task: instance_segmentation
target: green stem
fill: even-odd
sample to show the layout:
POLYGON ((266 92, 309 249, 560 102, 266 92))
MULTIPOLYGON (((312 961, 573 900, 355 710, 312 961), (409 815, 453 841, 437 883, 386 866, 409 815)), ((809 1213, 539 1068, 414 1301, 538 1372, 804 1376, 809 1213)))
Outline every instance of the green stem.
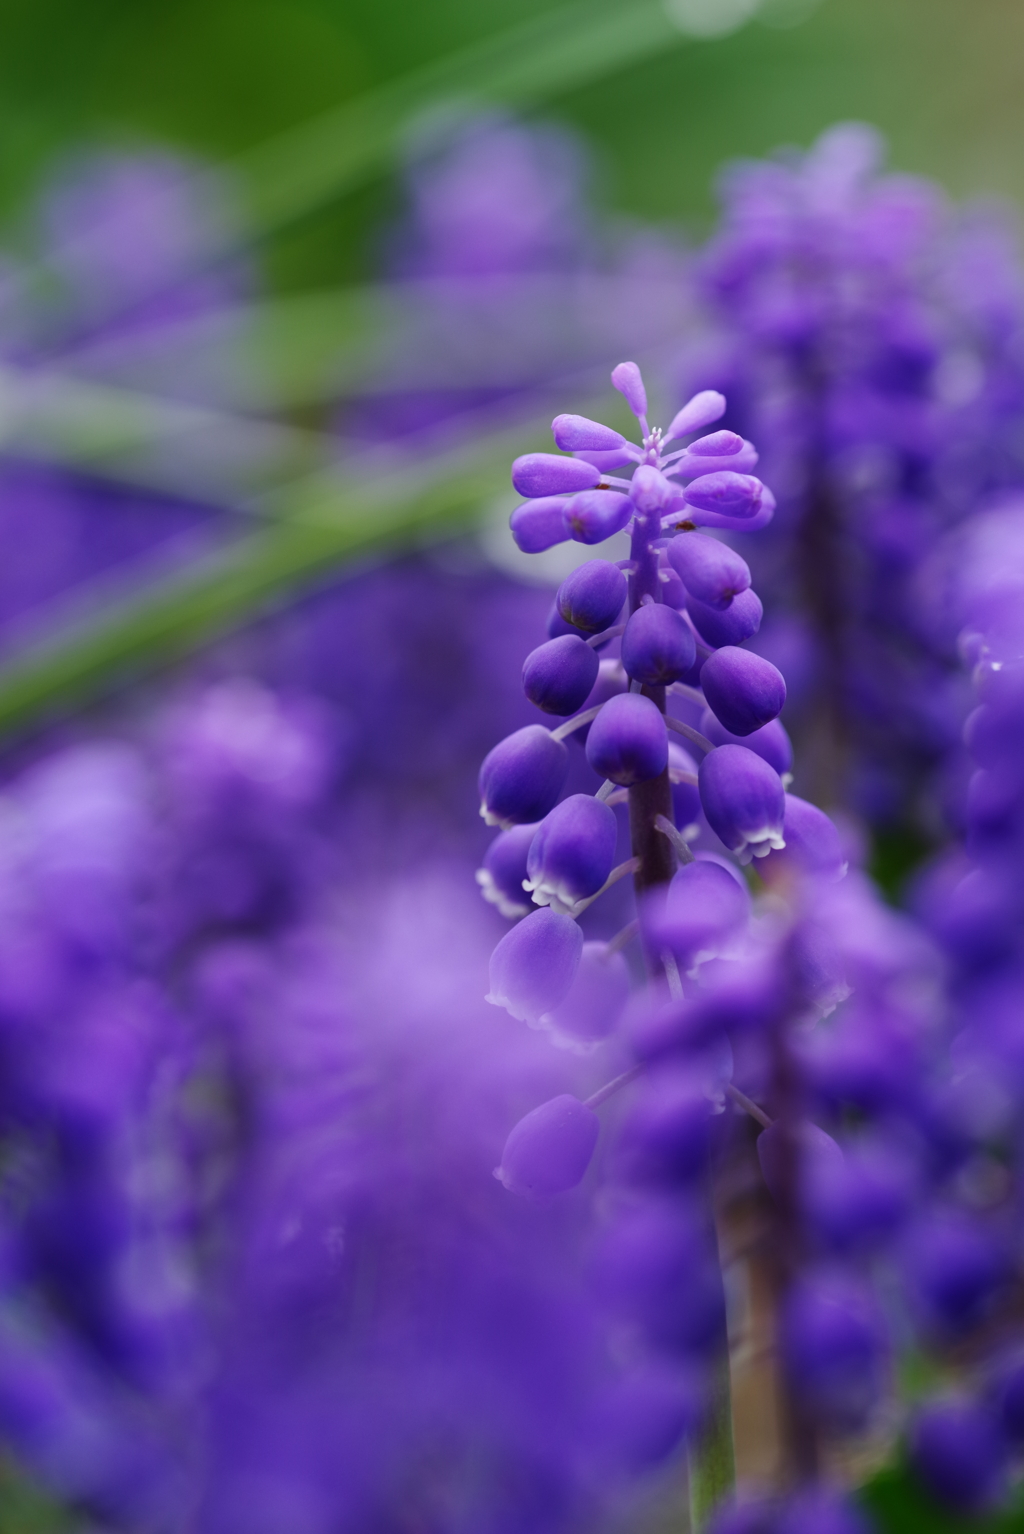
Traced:
POLYGON ((689 1494, 691 1531, 696 1534, 707 1526, 715 1509, 733 1490, 735 1483, 735 1470, 729 1361, 727 1351, 716 1363, 708 1399, 708 1412, 702 1432, 691 1441, 689 1453, 689 1494))

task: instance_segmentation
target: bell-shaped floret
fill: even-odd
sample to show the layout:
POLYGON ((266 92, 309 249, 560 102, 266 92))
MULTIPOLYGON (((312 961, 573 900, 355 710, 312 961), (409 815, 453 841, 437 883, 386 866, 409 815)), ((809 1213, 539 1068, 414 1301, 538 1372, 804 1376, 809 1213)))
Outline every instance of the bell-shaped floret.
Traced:
POLYGON ((640 370, 636 363, 629 361, 618 365, 612 370, 611 379, 614 388, 624 396, 633 414, 639 419, 644 418, 647 412, 647 397, 640 370))
POLYGON ((511 826, 540 821, 557 802, 568 770, 568 752, 563 742, 554 739, 549 731, 538 725, 531 725, 518 730, 497 744, 485 758, 481 766, 478 781, 481 803, 480 814, 488 825, 511 826))
POLYGON ((531 453, 519 457, 513 462, 512 483, 518 493, 528 498, 542 498, 572 494, 597 487, 601 480, 601 472, 594 466, 580 459, 544 453, 531 453))
POLYGON ((935 1212, 917 1223, 908 1242, 905 1264, 908 1286, 924 1322, 939 1332, 957 1334, 978 1323, 992 1309, 1009 1276, 1008 1254, 1001 1234, 974 1216, 952 1210, 935 1212))
POLYGON ((594 451, 615 451, 623 446, 626 439, 616 430, 582 416, 571 414, 560 414, 552 421, 552 431, 557 446, 564 451, 570 452, 587 450, 594 451))
POLYGON ((697 431, 721 418, 726 408, 726 399, 720 392, 712 390, 704 390, 692 397, 680 410, 672 420, 665 434, 665 442, 670 441, 697 431))
POLYGON ((687 596, 686 607, 691 620, 701 638, 709 645, 716 648, 728 645, 738 645, 758 632, 763 614, 763 605, 751 587, 735 595, 725 610, 715 609, 691 596, 687 596))
POLYGON ((666 768, 668 759, 667 734, 663 716, 651 700, 638 693, 626 693, 612 698, 604 706, 589 730, 586 747, 587 760, 597 773, 621 786, 628 786, 659 777, 666 768))
POLYGON ((504 1007, 512 1016, 533 1026, 539 1026, 542 1018, 564 1000, 576 975, 583 943, 580 927, 570 918, 545 908, 534 911, 503 937, 491 955, 489 972, 490 990, 486 998, 491 1004, 504 1007))
POLYGON ((579 629, 591 634, 602 632, 613 624, 618 617, 626 598, 627 584, 624 574, 617 566, 605 560, 597 559, 585 562, 572 571, 559 588, 556 599, 558 609, 564 619, 579 629))
POLYGON ((674 504, 682 504, 679 488, 657 469, 645 464, 638 467, 630 483, 630 498, 639 513, 665 512, 674 504))
POLYGON ((793 762, 792 745, 784 726, 778 719, 774 720, 745 736, 733 735, 709 709, 702 714, 699 731, 716 746, 730 744, 741 745, 755 752, 771 765, 782 776, 792 771, 793 762))
POLYGON ((834 881, 845 876, 847 864, 837 827, 827 814, 816 806, 796 796, 786 794, 783 830, 785 848, 770 855, 763 868, 764 877, 772 878, 777 870, 792 870, 834 881))
MULTIPOLYGON (((727 470, 716 470, 692 481, 685 489, 685 501, 688 508, 713 513, 739 521, 753 518, 760 509, 764 487, 756 477, 727 470)), ((552 487, 546 492, 532 493, 556 493, 559 487, 552 487)))
POLYGON ((528 1113, 511 1131, 504 1147, 501 1163, 494 1173, 509 1191, 524 1196, 538 1198, 555 1196, 578 1186, 587 1170, 598 1138, 600 1122, 595 1112, 570 1094, 562 1094, 528 1113))
POLYGON ((738 874, 710 858, 700 857, 678 870, 666 888, 651 892, 644 903, 641 915, 645 943, 655 956, 670 952, 681 970, 689 972, 698 965, 729 950, 748 922, 751 910, 750 897, 745 884, 738 874))
POLYGON ((576 633, 548 640, 528 655, 523 668, 523 686, 527 697, 539 708, 554 715, 567 716, 581 708, 597 680, 600 662, 596 652, 576 633))
POLYGON ((633 511, 632 503, 627 496, 613 490, 594 490, 582 493, 570 500, 566 514, 566 524, 574 541, 589 545, 601 543, 623 529, 629 521, 633 511))
POLYGON ((647 1339, 675 1355, 699 1354, 720 1335, 724 1320, 724 1304, 720 1274, 705 1226, 697 1214, 675 1200, 649 1199, 641 1206, 620 1211, 607 1229, 598 1253, 595 1276, 599 1293, 623 1319, 633 1322, 647 1339))
POLYGON ((806 1274, 791 1287, 784 1303, 781 1321, 782 1352, 788 1377, 808 1408, 832 1428, 849 1429, 861 1426, 877 1401, 884 1383, 888 1348, 884 1321, 871 1291, 843 1277, 830 1274, 806 1274))
POLYGON ((708 705, 725 728, 736 736, 745 737, 777 717, 786 700, 786 684, 781 672, 763 657, 735 646, 725 646, 710 656, 701 669, 701 685, 708 705))
POLYGON ((609 952, 606 943, 588 942, 583 945, 579 967, 571 988, 564 1000, 546 1016, 545 1022, 560 1041, 570 1046, 587 1046, 605 1039, 614 1031, 628 1000, 630 988, 628 965, 620 952, 609 952))
POLYGON ((706 534, 689 532, 672 539, 666 550, 667 558, 679 576, 688 594, 709 607, 719 610, 727 608, 737 594, 749 588, 751 579, 750 571, 745 561, 724 543, 706 534))
POLYGON ((618 830, 614 812, 603 801, 589 795, 575 794, 558 804, 541 823, 532 841, 528 856, 526 888, 537 905, 550 905, 554 911, 573 914, 580 902, 597 893, 605 883, 613 867, 618 830))
POLYGON ((706 756, 699 769, 699 787, 702 806, 709 825, 728 850, 745 862, 752 856, 762 857, 785 846, 783 831, 785 797, 780 777, 763 758, 742 746, 726 745, 717 748, 706 756))
POLYGON ((998 1418, 986 1405, 964 1398, 948 1398, 927 1403, 918 1413, 909 1433, 909 1460, 916 1474, 937 1501, 961 1514, 978 1513, 995 1504, 1001 1495, 1005 1485, 1007 1448, 998 1418))
POLYGON ((831 1172, 841 1171, 845 1163, 843 1153, 837 1142, 817 1125, 810 1121, 802 1121, 793 1126, 778 1119, 758 1136, 757 1151, 764 1181, 773 1197, 781 1203, 801 1203, 803 1191, 812 1177, 819 1178, 831 1172), (794 1184, 791 1188, 786 1185, 791 1176, 794 1184))
POLYGON ((635 610, 627 622, 621 645, 622 665, 632 679, 648 685, 665 685, 681 679, 689 672, 696 658, 695 640, 685 620, 672 608, 660 603, 650 603, 635 610))
POLYGON ((537 827, 535 823, 513 827, 500 833, 489 846, 484 856, 481 868, 476 871, 476 880, 485 899, 496 906, 501 914, 511 919, 526 915, 534 908, 523 886, 527 875, 527 854, 537 827))
POLYGON ((527 500, 513 511, 510 518, 510 528, 517 547, 524 553, 538 553, 567 540, 570 536, 570 529, 566 517, 571 502, 566 496, 550 496, 537 499, 527 500))
POLYGON ((708 1153, 708 1127, 712 1109, 708 1096, 691 1070, 673 1066, 657 1068, 641 1085, 622 1127, 616 1150, 617 1171, 629 1182, 668 1189, 682 1185, 706 1173, 708 1153))

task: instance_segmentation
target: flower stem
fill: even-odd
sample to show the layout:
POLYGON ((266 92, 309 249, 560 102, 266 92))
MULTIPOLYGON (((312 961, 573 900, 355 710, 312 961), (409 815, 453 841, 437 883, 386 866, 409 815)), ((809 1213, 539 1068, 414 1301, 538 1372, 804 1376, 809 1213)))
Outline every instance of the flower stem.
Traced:
POLYGON ((701 1433, 691 1441, 689 1453, 689 1497, 691 1530, 697 1534, 707 1526, 716 1508, 732 1492, 735 1482, 735 1469, 728 1351, 724 1351, 716 1362, 708 1397, 708 1411, 701 1433))

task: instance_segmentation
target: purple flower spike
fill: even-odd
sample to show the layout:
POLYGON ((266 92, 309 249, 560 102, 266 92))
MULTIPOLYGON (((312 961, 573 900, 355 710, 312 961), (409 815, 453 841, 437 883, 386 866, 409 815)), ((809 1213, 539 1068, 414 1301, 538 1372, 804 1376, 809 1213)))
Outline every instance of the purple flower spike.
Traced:
POLYGON ((699 724, 700 732, 716 746, 728 744, 742 745, 758 754, 782 776, 792 772, 793 754, 791 741, 781 721, 776 719, 743 737, 731 734, 709 709, 705 709, 699 724))
POLYGON ((534 911, 503 937, 490 957, 490 990, 486 998, 491 1004, 504 1007, 514 1018, 537 1027, 544 1016, 564 1000, 576 975, 583 943, 582 932, 571 918, 548 909, 534 911))
POLYGON ((570 452, 587 450, 603 452, 621 450, 626 440, 622 434, 607 426, 582 416, 571 414, 561 414, 552 421, 552 431, 557 446, 564 451, 570 452))
POLYGON ((727 848, 746 863, 753 856, 762 857, 785 846, 783 831, 785 796, 780 777, 764 759, 743 746, 725 745, 715 749, 702 762, 698 774, 701 803, 710 826, 727 848))
POLYGON ((511 1193, 534 1198, 552 1197, 576 1187, 586 1173, 598 1138, 600 1122, 596 1114, 574 1096, 562 1094, 528 1113, 510 1132, 504 1148, 501 1164, 494 1174, 511 1193))
POLYGON ((556 599, 559 612, 566 621, 589 633, 599 633, 612 625, 618 617, 626 598, 627 590, 626 578, 618 567, 605 560, 596 559, 579 566, 568 576, 559 589, 556 599))
POLYGON ((688 593, 706 606, 719 610, 726 609, 737 594, 749 588, 751 581, 750 569, 744 560, 724 543, 707 535, 690 532, 671 540, 666 551, 668 560, 681 579, 688 593))
POLYGON ((665 435, 665 440, 669 441, 687 435, 719 420, 726 410, 726 399, 722 394, 713 390, 704 390, 692 397, 680 410, 673 419, 665 435))
POLYGON ((567 508, 572 504, 565 496, 552 496, 527 501, 515 509, 510 518, 510 528, 517 546, 523 553, 538 553, 567 540, 571 534, 567 520, 567 508))
POLYGON ((763 870, 767 878, 775 868, 793 869, 835 881, 846 875, 847 864, 837 828, 827 814, 816 806, 796 796, 786 794, 783 830, 785 849, 771 854, 763 870))
POLYGON ((539 725, 531 725, 518 730, 494 747, 485 758, 480 770, 478 782, 481 799, 480 813, 487 825, 498 825, 504 828, 541 820, 556 803, 568 770, 568 752, 563 742, 555 740, 548 730, 539 725))
POLYGON ((710 859, 699 858, 677 871, 666 890, 653 892, 644 904, 642 922, 646 945, 657 956, 666 951, 671 952, 680 968, 686 973, 728 949, 749 918, 751 902, 746 886, 738 875, 710 859))
POLYGON ((710 656, 701 669, 700 680, 708 705, 723 725, 734 735, 744 737, 776 718, 785 703, 786 687, 782 674, 776 667, 762 657, 734 646, 725 646, 710 656))
POLYGON ((611 381, 616 390, 624 396, 633 414, 639 419, 646 417, 648 405, 646 392, 639 367, 633 362, 624 362, 614 368, 611 375, 611 381))
POLYGON ((534 837, 528 854, 526 887, 537 905, 548 905, 556 912, 574 914, 579 903, 596 894, 604 885, 613 867, 618 830, 614 812, 602 801, 592 796, 576 794, 563 801, 543 820, 534 837))
MULTIPOLYGON (((751 475, 719 470, 702 476, 692 481, 685 490, 686 506, 736 519, 746 519, 755 515, 760 508, 763 486, 760 480, 751 475)), ((537 491, 532 493, 554 493, 565 486, 552 486, 548 492, 537 491)))
POLYGON ((997 1418, 983 1406, 970 1400, 950 1400, 930 1403, 918 1414, 910 1433, 910 1461, 918 1476, 936 1499, 959 1512, 979 1511, 995 1502, 1002 1490, 1005 1471, 1006 1449, 997 1418))
POLYGON ((586 748, 587 761, 597 773, 621 786, 627 786, 659 777, 667 766, 668 754, 667 732, 661 712, 651 700, 638 693, 627 693, 612 698, 607 702, 589 730, 586 748))
POLYGON ((637 609, 629 618, 622 639, 621 652, 622 664, 630 677, 644 684, 665 685, 681 679, 688 673, 696 658, 696 648, 692 633, 683 618, 669 606, 651 603, 637 609))
POLYGON ((476 871, 476 880, 485 899, 496 906, 503 916, 514 918, 529 914, 533 908, 524 889, 524 882, 527 876, 527 858, 530 845, 537 828, 536 823, 514 827, 499 834, 487 849, 481 868, 476 871))
POLYGON ((690 596, 686 600, 687 612, 700 637, 713 648, 741 644, 759 630, 763 613, 762 603, 751 587, 738 593, 724 610, 717 610, 690 596))
POLYGON ((548 1014, 546 1021, 559 1041, 571 1046, 590 1045, 607 1038, 614 1030, 629 998, 630 982, 628 966, 621 952, 608 953, 606 943, 588 942, 583 945, 579 967, 571 988, 563 1002, 548 1014))
POLYGON ((588 545, 602 542, 624 528, 629 521, 633 511, 632 503, 626 496, 615 491, 593 490, 578 495, 569 502, 565 517, 565 524, 574 540, 588 545))
POLYGON ((579 635, 571 634, 552 639, 533 650, 527 657, 523 669, 523 686, 527 697, 539 708, 554 715, 567 716, 581 708, 597 680, 600 662, 596 653, 579 635))
POLYGON ((597 487, 601 480, 601 473, 596 467, 579 459, 543 453, 531 453, 519 457, 513 462, 512 481, 517 492, 528 498, 543 497, 571 494, 597 487))

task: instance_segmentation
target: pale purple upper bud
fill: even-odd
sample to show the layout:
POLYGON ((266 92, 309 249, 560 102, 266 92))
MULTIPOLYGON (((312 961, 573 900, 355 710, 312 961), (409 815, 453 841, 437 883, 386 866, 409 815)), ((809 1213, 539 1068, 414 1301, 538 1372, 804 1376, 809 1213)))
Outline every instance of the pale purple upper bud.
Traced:
POLYGON ((573 503, 565 496, 550 496, 526 501, 513 511, 510 518, 510 528, 515 542, 521 551, 529 554, 541 552, 568 539, 571 534, 566 518, 567 508, 573 503))
POLYGON ((743 737, 733 734, 724 727, 710 709, 705 709, 699 724, 699 731, 716 746, 728 744, 742 745, 762 757, 783 777, 792 772, 793 758, 792 745, 787 732, 781 721, 777 719, 743 737))
POLYGON ((576 914, 577 906, 601 889, 613 868, 618 830, 615 815, 608 805, 592 796, 577 793, 564 800, 551 811, 538 828, 530 846, 527 863, 527 878, 523 885, 537 905, 548 905, 558 913, 576 914))
POLYGON ((587 562, 574 569, 560 587, 556 597, 558 610, 567 622, 589 633, 600 633, 614 623, 622 609, 627 593, 626 577, 618 567, 605 560, 596 559, 587 562))
POLYGON ((682 970, 689 972, 702 963, 728 951, 749 920, 751 903, 746 886, 738 874, 709 859, 699 858, 677 871, 666 889, 653 891, 644 903, 641 920, 646 944, 656 958, 668 949, 682 970))
POLYGON ((668 509, 674 498, 679 498, 679 489, 657 469, 650 465, 640 465, 636 470, 631 480, 630 499, 640 513, 662 512, 668 509))
POLYGON ((607 426, 582 416, 571 414, 560 414, 552 421, 552 431, 557 446, 564 451, 614 451, 622 448, 626 440, 622 434, 607 426))
POLYGON ((746 862, 753 856, 762 857, 785 846, 783 828, 785 808, 785 796, 780 777, 764 759, 743 746, 727 745, 718 747, 704 758, 698 773, 701 802, 709 825, 728 850, 746 862))
POLYGON ((554 739, 549 731, 537 724, 518 730, 497 744, 485 758, 480 770, 478 784, 481 797, 480 814, 488 825, 499 825, 506 829, 513 825, 540 821, 556 803, 568 770, 568 752, 563 742, 554 739))
POLYGON ((780 671, 763 657, 734 646, 725 646, 710 656, 701 669, 700 682, 708 705, 726 729, 736 736, 745 737, 777 717, 786 700, 786 685, 780 671))
POLYGON ((552 639, 533 650, 527 657, 523 669, 523 686, 527 697, 539 708, 554 715, 567 716, 581 708, 597 680, 600 662, 596 652, 576 633, 552 639))
POLYGON ((758 632, 763 614, 763 604, 751 587, 736 594, 724 610, 715 609, 691 596, 686 597, 686 609, 697 632, 708 645, 717 648, 728 645, 737 645, 758 632))
POLYGON ((697 439, 689 445, 688 452, 701 458, 716 457, 731 457, 741 452, 745 445, 744 439, 734 432, 725 429, 697 439))
POLYGON ((574 456, 596 467, 604 474, 612 473, 616 469, 636 464, 638 460, 638 451, 627 442, 623 449, 616 451, 597 451, 585 450, 577 452, 574 456))
POLYGON ((632 412, 638 419, 646 416, 648 407, 646 392, 639 367, 633 362, 624 362, 614 368, 611 375, 612 384, 625 398, 632 412))
POLYGON ((524 889, 524 882, 527 876, 527 856, 537 825, 530 824, 514 827, 499 834, 490 845, 484 855, 482 866, 476 872, 476 880, 485 899, 496 906, 501 914, 511 919, 527 915, 533 908, 524 889))
POLYGON ((704 390, 692 397, 680 410, 673 419, 665 435, 665 440, 670 441, 697 431, 721 418, 726 408, 726 399, 720 392, 712 390, 704 390))
POLYGON ((774 869, 791 869, 835 882, 845 875, 848 866, 837 827, 825 812, 802 798, 786 794, 783 829, 785 850, 773 852, 765 864, 764 873, 769 879, 774 869))
POLYGON ((691 631, 682 617, 672 608, 660 603, 649 603, 632 612, 622 637, 621 654, 623 667, 631 678, 644 684, 665 685, 682 679, 690 670, 696 658, 695 642, 691 631))
POLYGON ((604 541, 625 527, 633 513, 633 507, 629 498, 621 493, 609 490, 592 490, 580 494, 567 503, 565 525, 573 539, 584 544, 596 544, 604 541))
POLYGON ((490 988, 486 1001, 503 1007, 516 1019, 539 1027, 542 1018, 564 1000, 575 978, 583 944, 582 932, 574 920, 547 907, 533 911, 502 938, 491 955, 489 970, 490 988))
POLYGON ((622 953, 609 951, 604 942, 585 942, 576 976, 566 998, 544 1018, 555 1036, 555 1041, 571 1048, 586 1048, 608 1037, 616 1027, 629 997, 630 983, 628 965, 622 953))
MULTIPOLYGON (((686 505, 703 511, 717 513, 730 518, 744 520, 754 516, 760 508, 763 486, 760 480, 753 476, 728 470, 719 470, 703 475, 689 484, 685 492, 686 505)), ((549 492, 537 491, 532 493, 553 493, 565 486, 552 486, 549 492)))
POLYGON ((513 1129, 507 1139, 496 1176, 509 1191, 524 1196, 538 1198, 550 1197, 570 1190, 579 1184, 587 1170, 598 1138, 600 1122, 596 1114, 576 1097, 563 1094, 529 1112, 513 1129))
POLYGON ((666 555, 689 594, 708 607, 721 610, 727 608, 737 594, 750 588, 751 574, 746 562, 727 545, 705 534, 687 532, 675 538, 668 544, 666 555))
POLYGON ((596 487, 601 482, 601 472, 594 466, 581 459, 543 453, 532 453, 518 457, 512 465, 512 483, 517 492, 528 498, 533 498, 572 494, 596 487))
POLYGON ((666 769, 668 757, 667 733, 663 717, 656 704, 639 693, 627 693, 612 698, 603 707, 590 729, 586 745, 587 760, 597 773, 621 786, 628 786, 658 777, 666 769))

